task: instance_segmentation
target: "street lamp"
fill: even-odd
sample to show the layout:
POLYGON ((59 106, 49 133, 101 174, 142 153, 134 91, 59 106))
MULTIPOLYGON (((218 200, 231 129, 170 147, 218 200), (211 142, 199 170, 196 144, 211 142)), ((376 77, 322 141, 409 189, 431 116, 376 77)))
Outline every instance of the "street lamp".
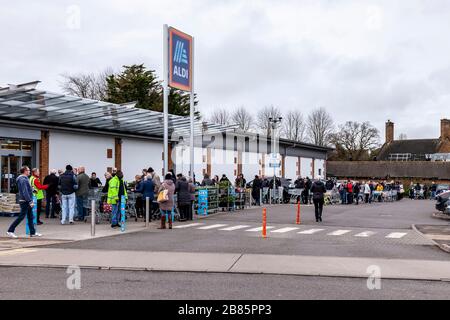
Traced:
POLYGON ((186 144, 183 137, 180 137, 179 140, 179 146, 181 146, 181 172, 184 176, 184 153, 186 149, 186 144))
MULTIPOLYGON (((271 117, 269 119, 269 128, 271 128, 272 141, 273 145, 272 150, 272 157, 270 158, 274 159, 276 158, 278 153, 277 146, 278 145, 276 139, 276 129, 278 128, 282 121, 282 117, 275 118, 271 117)), ((277 167, 274 162, 273 166, 274 172, 273 193, 275 196, 276 182, 276 169, 277 167)))

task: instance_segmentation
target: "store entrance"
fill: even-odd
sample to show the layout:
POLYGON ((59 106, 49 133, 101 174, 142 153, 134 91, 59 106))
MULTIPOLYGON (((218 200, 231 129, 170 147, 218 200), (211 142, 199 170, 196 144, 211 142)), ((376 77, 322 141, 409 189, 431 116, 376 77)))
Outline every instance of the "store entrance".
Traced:
POLYGON ((33 164, 33 156, 34 142, 28 141, 6 140, 0 139, 0 193, 17 193, 17 189, 16 180, 19 174, 20 168, 25 165, 31 168, 33 164))

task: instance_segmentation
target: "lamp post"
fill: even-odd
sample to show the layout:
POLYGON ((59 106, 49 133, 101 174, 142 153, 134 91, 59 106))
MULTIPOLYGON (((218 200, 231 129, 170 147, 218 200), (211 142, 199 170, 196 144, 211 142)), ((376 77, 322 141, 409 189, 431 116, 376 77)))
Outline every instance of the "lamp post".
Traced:
MULTIPOLYGON (((275 118, 270 117, 269 120, 269 125, 271 129, 272 141, 273 146, 272 147, 272 159, 276 158, 278 152, 277 148, 278 144, 276 140, 277 135, 276 134, 276 129, 278 128, 282 121, 282 117, 275 118)), ((273 186, 273 195, 275 195, 276 183, 276 170, 277 166, 273 163, 274 172, 274 176, 273 181, 274 179, 273 186)))

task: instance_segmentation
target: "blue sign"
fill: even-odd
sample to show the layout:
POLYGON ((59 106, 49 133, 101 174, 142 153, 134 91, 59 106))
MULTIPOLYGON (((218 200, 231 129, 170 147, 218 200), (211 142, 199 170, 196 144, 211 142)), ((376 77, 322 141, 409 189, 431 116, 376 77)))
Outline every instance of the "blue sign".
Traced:
POLYGON ((120 204, 121 216, 121 232, 125 232, 126 228, 126 209, 125 211, 126 199, 124 195, 123 197, 122 195, 120 204))
POLYGON ((185 91, 192 91, 192 85, 192 37, 173 28, 169 28, 169 86, 178 89, 185 91))
POLYGON ((198 215, 207 215, 208 213, 208 190, 206 189, 204 190, 199 190, 198 199, 198 215))

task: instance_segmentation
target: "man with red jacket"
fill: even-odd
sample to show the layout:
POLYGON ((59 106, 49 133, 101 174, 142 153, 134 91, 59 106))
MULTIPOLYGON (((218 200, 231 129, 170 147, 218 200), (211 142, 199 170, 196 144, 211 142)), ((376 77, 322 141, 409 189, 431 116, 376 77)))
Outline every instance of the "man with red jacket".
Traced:
POLYGON ((347 204, 353 204, 353 184, 349 178, 346 186, 347 190, 347 204))
POLYGON ((40 216, 42 208, 42 201, 44 198, 44 194, 43 190, 47 190, 49 186, 47 185, 43 185, 41 184, 39 179, 40 175, 39 169, 35 168, 33 169, 32 170, 32 175, 30 178, 30 183, 33 190, 33 194, 36 196, 37 200, 37 223, 38 225, 42 225, 44 223, 40 221, 40 216))

